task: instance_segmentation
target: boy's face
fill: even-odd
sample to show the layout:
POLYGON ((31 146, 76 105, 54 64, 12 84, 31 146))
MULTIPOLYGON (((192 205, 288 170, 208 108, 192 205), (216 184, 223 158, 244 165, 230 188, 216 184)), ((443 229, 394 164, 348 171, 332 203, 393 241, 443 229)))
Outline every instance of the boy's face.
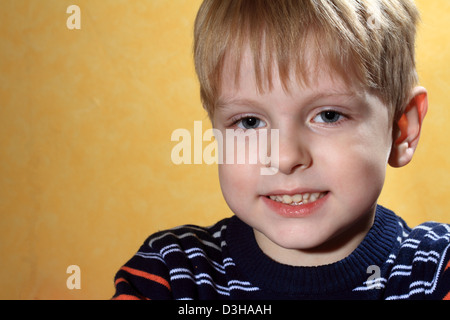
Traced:
POLYGON ((213 118, 214 128, 221 130, 226 145, 225 129, 262 129, 279 129, 279 161, 271 165, 279 170, 273 175, 261 175, 262 164, 219 164, 219 177, 224 198, 233 212, 242 220, 254 229, 256 240, 264 252, 279 262, 296 265, 313 265, 331 263, 344 258, 354 250, 372 225, 376 203, 383 186, 386 167, 392 144, 392 131, 387 107, 381 103, 379 99, 359 88, 347 85, 336 76, 333 80, 328 73, 320 71, 308 87, 292 82, 289 92, 283 89, 277 73, 273 75, 273 89, 258 93, 251 56, 246 52, 241 65, 239 86, 236 88, 233 68, 225 62, 221 95, 213 118))

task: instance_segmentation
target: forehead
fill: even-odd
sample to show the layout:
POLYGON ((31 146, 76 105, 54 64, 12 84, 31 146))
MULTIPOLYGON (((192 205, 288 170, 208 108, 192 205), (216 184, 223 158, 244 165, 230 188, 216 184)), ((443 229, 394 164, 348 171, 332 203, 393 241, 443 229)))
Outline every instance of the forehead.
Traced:
MULTIPOLYGON (((277 64, 273 61, 261 71, 259 67, 255 65, 255 58, 248 46, 247 46, 241 55, 239 61, 229 55, 224 60, 220 90, 217 106, 222 105, 228 101, 242 95, 264 95, 281 88, 286 94, 293 94, 297 92, 308 92, 312 94, 329 95, 358 95, 365 90, 362 85, 352 77, 344 77, 324 60, 313 56, 313 50, 306 50, 305 55, 302 60, 305 64, 302 69, 302 74, 297 74, 298 70, 295 68, 290 68, 289 73, 285 75, 280 74, 277 64)), ((267 60, 264 56, 260 60, 267 60)))

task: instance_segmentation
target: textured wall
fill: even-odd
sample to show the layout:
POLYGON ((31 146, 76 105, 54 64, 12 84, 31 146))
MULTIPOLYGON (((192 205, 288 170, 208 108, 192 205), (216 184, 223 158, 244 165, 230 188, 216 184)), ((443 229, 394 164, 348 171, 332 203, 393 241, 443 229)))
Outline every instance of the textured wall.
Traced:
MULTIPOLYGON (((200 0, 107 0, 0 0, 0 299, 108 299, 113 293, 113 278, 116 271, 138 248, 148 235, 160 229, 186 223, 207 225, 231 214, 221 196, 215 166, 199 165, 176 166, 171 162, 170 153, 175 143, 169 139, 176 128, 193 130, 194 120, 203 120, 203 131, 210 126, 200 104, 192 60, 192 25, 200 0), (81 9, 81 30, 68 30, 66 7, 76 3, 81 9), (68 290, 66 268, 74 263, 81 269, 81 289, 68 290)), ((446 13, 450 11, 450 2, 446 0, 422 1, 417 2, 424 15, 418 43, 419 72, 422 84, 430 91, 430 108, 419 148, 413 162, 404 169, 389 169, 386 186, 380 202, 397 211, 413 226, 427 219, 450 222, 449 204, 450 134, 447 92, 449 87, 450 36, 446 13)))

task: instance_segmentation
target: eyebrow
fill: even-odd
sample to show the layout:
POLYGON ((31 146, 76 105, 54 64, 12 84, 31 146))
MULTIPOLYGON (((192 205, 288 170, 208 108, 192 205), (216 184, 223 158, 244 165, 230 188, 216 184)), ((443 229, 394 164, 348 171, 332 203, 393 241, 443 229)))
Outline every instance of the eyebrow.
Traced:
POLYGON ((350 100, 363 99, 355 92, 350 91, 346 92, 334 92, 326 93, 320 92, 313 94, 306 99, 307 104, 317 100, 331 98, 337 98, 335 97, 344 98, 350 100))
MULTIPOLYGON (((350 91, 348 92, 332 92, 328 93, 320 92, 314 93, 310 95, 304 100, 303 104, 309 104, 316 100, 336 97, 345 98, 350 100, 363 99, 355 92, 350 91)), ((252 99, 235 97, 228 97, 224 98, 220 96, 216 103, 216 107, 222 109, 232 105, 247 106, 258 106, 261 104, 257 101, 252 99)))
POLYGON ((252 106, 259 105, 259 101, 258 103, 257 101, 252 99, 242 98, 231 97, 229 98, 220 98, 217 100, 216 107, 220 109, 223 109, 228 107, 232 105, 248 106, 252 106))

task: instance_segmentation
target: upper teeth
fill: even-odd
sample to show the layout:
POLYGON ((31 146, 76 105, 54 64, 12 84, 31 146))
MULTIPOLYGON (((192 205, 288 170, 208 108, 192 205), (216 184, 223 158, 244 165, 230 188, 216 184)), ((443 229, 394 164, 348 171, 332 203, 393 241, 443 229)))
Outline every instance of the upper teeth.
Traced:
POLYGON ((270 196, 270 199, 279 202, 292 205, 306 204, 307 203, 313 202, 321 198, 327 193, 324 192, 320 192, 322 193, 309 193, 290 195, 274 195, 270 196))

